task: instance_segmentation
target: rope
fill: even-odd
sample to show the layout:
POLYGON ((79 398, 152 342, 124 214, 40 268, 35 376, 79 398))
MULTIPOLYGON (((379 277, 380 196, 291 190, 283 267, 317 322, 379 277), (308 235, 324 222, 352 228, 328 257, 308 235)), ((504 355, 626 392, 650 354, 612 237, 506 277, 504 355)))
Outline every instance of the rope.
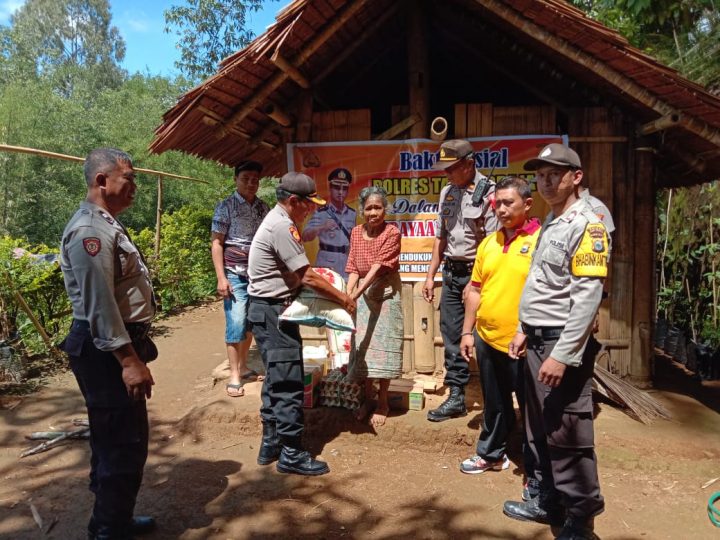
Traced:
POLYGON ((716 527, 720 527, 720 511, 716 506, 715 508, 715 504, 720 498, 720 490, 711 496, 709 500, 707 509, 709 518, 716 527))

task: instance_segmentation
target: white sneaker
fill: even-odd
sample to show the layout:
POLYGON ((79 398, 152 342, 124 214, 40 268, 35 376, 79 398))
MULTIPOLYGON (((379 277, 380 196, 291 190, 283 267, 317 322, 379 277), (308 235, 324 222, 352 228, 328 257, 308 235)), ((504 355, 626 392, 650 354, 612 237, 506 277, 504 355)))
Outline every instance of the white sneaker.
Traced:
POLYGON ((506 454, 504 455, 502 460, 491 462, 484 459, 478 455, 476 455, 463 461, 460 465, 460 471, 467 474, 479 474, 489 470, 494 470, 499 471, 508 469, 510 465, 510 462, 506 454))

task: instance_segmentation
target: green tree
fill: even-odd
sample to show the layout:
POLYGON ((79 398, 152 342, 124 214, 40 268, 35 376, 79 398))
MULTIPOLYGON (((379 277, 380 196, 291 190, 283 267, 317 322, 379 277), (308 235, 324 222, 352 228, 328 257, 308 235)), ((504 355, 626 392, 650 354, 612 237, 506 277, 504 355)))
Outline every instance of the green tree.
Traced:
POLYGON ((264 0, 186 0, 186 4, 173 6, 165 12, 165 33, 173 32, 180 38, 177 45, 181 52, 181 59, 175 63, 176 67, 192 81, 197 82, 214 73, 220 61, 244 47, 254 38, 253 32, 245 28, 249 11, 258 11, 263 6, 264 0))
POLYGON ((108 0, 28 0, 11 19, 10 28, 3 31, 0 45, 6 62, 11 60, 11 69, 9 73, 16 77, 48 76, 53 78, 56 88, 68 95, 72 93, 77 77, 93 81, 93 90, 120 85, 125 75, 119 64, 125 56, 125 43, 116 27, 111 25, 111 16, 108 0))

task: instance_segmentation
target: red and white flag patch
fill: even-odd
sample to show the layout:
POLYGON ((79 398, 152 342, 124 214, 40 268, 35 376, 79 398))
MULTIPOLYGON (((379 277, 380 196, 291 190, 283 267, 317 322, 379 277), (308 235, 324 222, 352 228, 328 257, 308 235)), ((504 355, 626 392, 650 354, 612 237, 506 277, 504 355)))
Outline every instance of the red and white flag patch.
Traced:
POLYGON ((89 237, 83 239, 83 246, 85 250, 90 256, 94 257, 100 252, 101 248, 101 240, 96 237, 89 237))

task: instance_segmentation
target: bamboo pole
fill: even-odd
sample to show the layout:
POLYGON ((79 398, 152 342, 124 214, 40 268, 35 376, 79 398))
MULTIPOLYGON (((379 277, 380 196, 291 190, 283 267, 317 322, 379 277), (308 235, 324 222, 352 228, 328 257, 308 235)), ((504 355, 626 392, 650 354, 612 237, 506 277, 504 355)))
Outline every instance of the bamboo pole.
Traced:
POLYGON ((158 258, 159 260, 161 237, 162 215, 163 184, 163 178, 159 175, 157 182, 157 197, 156 220, 154 255, 157 262, 158 258))
MULTIPOLYGON (((47 151, 26 147, 0 144, 0 151, 15 153, 21 153, 80 163, 84 163, 85 159, 80 157, 47 151)), ((200 183, 209 184, 208 181, 186 176, 143 168, 133 167, 136 172, 154 175, 164 177, 191 181, 200 183)))
POLYGON ((420 119, 410 126, 410 138, 427 137, 429 132, 429 85, 430 69, 428 45, 427 17, 428 7, 425 0, 406 0, 404 7, 407 14, 407 33, 406 50, 408 66, 408 98, 409 112, 411 116, 416 116, 420 119))

